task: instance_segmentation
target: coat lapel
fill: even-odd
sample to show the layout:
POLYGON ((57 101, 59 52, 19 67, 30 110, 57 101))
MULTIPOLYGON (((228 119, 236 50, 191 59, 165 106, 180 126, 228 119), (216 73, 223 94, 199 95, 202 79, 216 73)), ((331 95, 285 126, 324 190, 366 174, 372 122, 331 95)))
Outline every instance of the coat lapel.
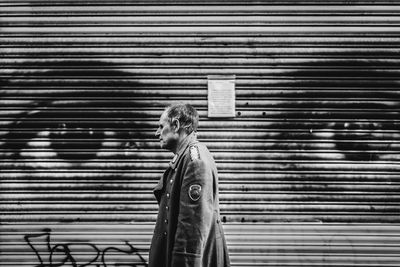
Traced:
POLYGON ((160 203, 161 198, 162 194, 164 191, 165 182, 165 178, 167 175, 170 169, 171 168, 167 168, 167 169, 159 180, 156 186, 153 190, 153 192, 155 196, 158 203, 160 203))

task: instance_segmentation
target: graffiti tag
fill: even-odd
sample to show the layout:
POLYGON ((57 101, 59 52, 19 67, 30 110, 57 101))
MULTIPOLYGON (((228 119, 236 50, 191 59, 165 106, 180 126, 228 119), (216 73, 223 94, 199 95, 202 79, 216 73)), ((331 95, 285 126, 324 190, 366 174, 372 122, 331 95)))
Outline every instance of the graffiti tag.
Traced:
POLYGON ((94 266, 99 267, 101 266, 106 267, 116 266, 137 267, 141 266, 148 267, 146 261, 139 252, 140 251, 128 242, 130 241, 125 241, 123 248, 115 247, 111 246, 101 249, 94 244, 87 242, 61 243, 54 244, 51 239, 51 229, 43 229, 44 233, 36 234, 29 234, 24 236, 25 240, 35 253, 39 262, 38 267, 58 267, 66 265, 76 267, 94 266), (109 260, 108 258, 116 259, 116 257, 120 258, 129 259, 124 262, 111 262, 114 260, 109 260))

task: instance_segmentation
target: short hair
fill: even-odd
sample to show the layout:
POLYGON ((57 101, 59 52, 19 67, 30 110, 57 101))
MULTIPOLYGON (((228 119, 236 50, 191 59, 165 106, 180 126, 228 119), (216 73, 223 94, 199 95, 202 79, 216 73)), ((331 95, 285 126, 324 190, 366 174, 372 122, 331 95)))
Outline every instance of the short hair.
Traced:
POLYGON ((185 132, 189 134, 193 132, 197 132, 198 124, 199 120, 199 116, 197 111, 192 105, 188 104, 175 104, 168 106, 165 110, 167 116, 169 120, 171 126, 174 119, 178 120, 180 124, 180 128, 184 129, 185 132))

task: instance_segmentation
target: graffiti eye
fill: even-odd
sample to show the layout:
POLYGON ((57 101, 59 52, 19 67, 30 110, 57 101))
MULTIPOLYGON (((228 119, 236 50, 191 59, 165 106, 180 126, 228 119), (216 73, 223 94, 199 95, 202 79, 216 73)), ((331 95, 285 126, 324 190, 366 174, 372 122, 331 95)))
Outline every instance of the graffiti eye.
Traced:
POLYGON ((34 133, 32 132, 30 136, 25 136, 25 141, 20 140, 20 147, 14 151, 16 158, 34 159, 39 160, 42 162, 56 162, 60 160, 81 163, 94 159, 107 156, 107 150, 112 146, 116 146, 112 138, 115 138, 115 132, 109 131, 103 130, 105 129, 85 127, 81 125, 67 124, 63 123, 56 126, 45 129, 41 129, 34 133))
POLYGON ((90 128, 79 125, 75 125, 71 124, 62 123, 57 125, 57 128, 49 132, 50 146, 58 156, 59 158, 67 160, 87 160, 92 159, 96 157, 96 153, 102 148, 105 137, 105 132, 102 130, 90 128))
POLYGON ((6 137, 7 142, 3 149, 10 152, 9 157, 16 159, 25 159, 25 167, 31 166, 34 167, 47 167, 60 163, 69 163, 81 164, 93 159, 103 159, 107 158, 119 148, 124 147, 127 141, 126 136, 121 136, 121 134, 112 130, 108 130, 101 126, 95 126, 91 127, 80 123, 62 123, 42 125, 37 128, 31 127, 36 123, 34 119, 29 118, 17 123, 14 129, 10 130, 6 137))
POLYGON ((87 163, 89 167, 97 166, 95 162, 104 162, 128 157, 130 149, 137 147, 139 143, 131 141, 144 138, 135 128, 147 128, 148 124, 138 124, 133 120, 125 119, 126 114, 122 112, 117 115, 104 111, 100 108, 95 108, 91 111, 83 114, 70 107, 66 113, 59 112, 67 108, 51 103, 37 103, 38 108, 22 114, 3 130, 3 141, 0 145, 2 149, 0 156, 14 160, 9 166, 15 168, 61 168, 73 165, 80 166, 87 163))

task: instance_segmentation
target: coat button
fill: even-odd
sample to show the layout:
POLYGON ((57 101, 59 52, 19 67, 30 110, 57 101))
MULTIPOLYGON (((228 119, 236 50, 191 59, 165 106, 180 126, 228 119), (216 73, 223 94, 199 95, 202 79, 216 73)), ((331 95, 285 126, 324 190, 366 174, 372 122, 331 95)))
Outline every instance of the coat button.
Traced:
POLYGON ((165 224, 168 224, 168 220, 166 218, 165 220, 165 224))
POLYGON ((166 230, 164 233, 164 236, 168 235, 167 234, 166 230))
POLYGON ((168 210, 169 210, 169 206, 166 206, 165 209, 168 210))
POLYGON ((173 179, 171 179, 170 182, 171 185, 173 183, 173 179))
POLYGON ((170 194, 168 193, 166 195, 168 199, 170 196, 170 194))

